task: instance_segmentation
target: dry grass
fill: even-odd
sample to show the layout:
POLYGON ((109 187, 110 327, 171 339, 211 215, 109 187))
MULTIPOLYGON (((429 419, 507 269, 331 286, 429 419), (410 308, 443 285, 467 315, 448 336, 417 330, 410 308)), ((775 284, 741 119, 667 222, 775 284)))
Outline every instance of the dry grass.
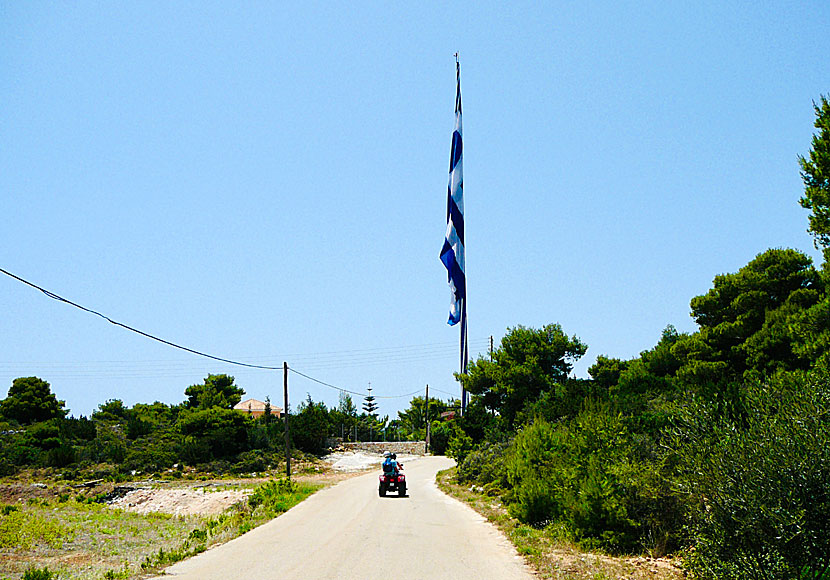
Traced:
POLYGON ((176 518, 163 514, 138 515, 110 509, 103 505, 82 503, 72 500, 60 503, 37 500, 30 503, 16 505, 16 510, 0 517, 0 578, 20 579, 27 568, 46 568, 74 579, 100 579, 109 571, 119 572, 121 578, 125 567, 137 571, 146 555, 163 547, 170 549, 181 544, 202 521, 200 517, 176 518))
POLYGON ((585 552, 572 543, 559 538, 553 529, 537 529, 519 522, 510 516, 499 500, 471 490, 454 482, 454 469, 438 473, 438 485, 444 491, 468 505, 498 527, 514 545, 540 578, 562 580, 681 580, 686 576, 673 560, 663 558, 635 557, 617 557, 585 552))
MULTIPOLYGON (((200 514, 177 517, 164 513, 132 513, 83 500, 111 491, 114 485, 105 483, 80 493, 61 482, 39 487, 18 480, 0 485, 0 580, 19 580, 27 569, 46 567, 62 579, 80 580, 121 579, 125 580, 141 578, 181 556, 187 556, 208 546, 225 542, 266 521, 271 517, 256 510, 233 508, 219 515, 200 514)), ((340 474, 325 470, 308 469, 292 478, 303 487, 318 489, 360 474, 340 474)), ((266 477, 234 480, 223 479, 193 482, 169 482, 176 487, 210 486, 205 491, 250 488, 270 480, 266 477)))

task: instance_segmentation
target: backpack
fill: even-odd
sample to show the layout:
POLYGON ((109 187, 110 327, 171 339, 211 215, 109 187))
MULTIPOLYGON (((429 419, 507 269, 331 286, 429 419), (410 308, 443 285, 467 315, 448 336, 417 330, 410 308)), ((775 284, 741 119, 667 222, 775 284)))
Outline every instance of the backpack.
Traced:
POLYGON ((396 467, 396 461, 389 457, 384 460, 382 467, 385 474, 394 474, 396 467))

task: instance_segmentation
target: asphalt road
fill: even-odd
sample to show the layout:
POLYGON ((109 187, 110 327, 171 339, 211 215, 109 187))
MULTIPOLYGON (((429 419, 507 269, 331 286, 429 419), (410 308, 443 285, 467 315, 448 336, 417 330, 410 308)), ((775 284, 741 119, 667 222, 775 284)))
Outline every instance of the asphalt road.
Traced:
POLYGON ((351 580, 409 579, 474 580, 529 580, 534 577, 510 544, 496 529, 470 508, 440 492, 434 482, 437 471, 452 466, 452 460, 442 457, 425 457, 405 464, 409 497, 388 496, 380 499, 377 490, 377 472, 350 479, 315 494, 282 516, 232 541, 166 569, 166 574, 178 580, 303 580, 326 579, 351 580))

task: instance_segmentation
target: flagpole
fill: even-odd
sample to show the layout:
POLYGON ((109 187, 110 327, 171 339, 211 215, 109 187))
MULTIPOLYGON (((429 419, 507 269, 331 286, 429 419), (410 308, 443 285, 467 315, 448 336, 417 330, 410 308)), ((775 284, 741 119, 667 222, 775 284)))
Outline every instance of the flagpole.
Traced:
MULTIPOLYGON (((460 332, 460 373, 466 376, 467 370, 467 362, 468 358, 467 343, 467 326, 466 303, 466 296, 462 301, 462 322, 460 332)), ((461 416, 464 416, 466 412, 467 402, 467 392, 462 383, 461 398, 461 416)))
MULTIPOLYGON (((467 306, 466 283, 465 288, 464 295, 461 300, 461 317, 460 340, 460 373, 465 376, 467 372, 468 353, 467 346, 467 306)), ((459 113, 461 108, 460 99, 460 73, 459 52, 455 53, 457 80, 457 95, 456 112, 459 113)), ((467 401, 467 392, 462 382, 461 395, 461 416, 466 415, 467 401)))

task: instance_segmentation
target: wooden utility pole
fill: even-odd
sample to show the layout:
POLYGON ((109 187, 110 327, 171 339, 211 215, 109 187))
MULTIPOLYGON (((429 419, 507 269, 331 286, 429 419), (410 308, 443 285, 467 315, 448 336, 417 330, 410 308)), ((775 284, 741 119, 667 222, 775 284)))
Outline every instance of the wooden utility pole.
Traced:
POLYGON ((427 383, 426 387, 425 402, 425 421, 426 425, 425 446, 425 454, 429 454, 430 440, 430 433, 429 410, 429 387, 427 383))
POLYGON ((286 471, 286 476, 290 481, 291 475, 291 451, 290 444, 289 421, 289 407, 288 384, 288 367, 287 362, 284 362, 284 407, 285 411, 284 415, 285 439, 286 471))

